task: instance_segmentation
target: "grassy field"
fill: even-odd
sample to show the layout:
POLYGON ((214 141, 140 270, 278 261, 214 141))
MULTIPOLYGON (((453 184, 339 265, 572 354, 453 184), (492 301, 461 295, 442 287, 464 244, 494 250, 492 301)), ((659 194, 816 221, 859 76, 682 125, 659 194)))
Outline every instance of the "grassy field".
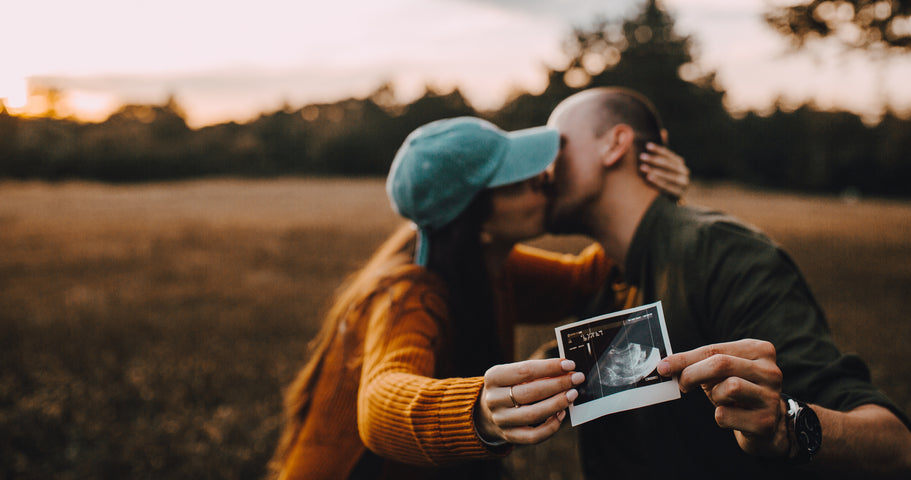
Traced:
MULTIPOLYGON (((221 180, 125 186, 78 183, 0 183, 0 478, 261 478, 280 427, 281 392, 304 359, 306 344, 316 329, 326 301, 345 276, 359 265, 399 221, 389 210, 380 180, 286 180, 262 181, 221 180)), ((828 314, 834 337, 844 350, 858 352, 870 363, 875 382, 906 410, 911 412, 911 364, 905 359, 911 339, 911 323, 903 320, 911 308, 911 203, 761 193, 730 186, 693 186, 688 202, 720 207, 766 230, 793 254, 828 314)), ((573 478, 572 432, 565 428, 555 442, 517 451, 510 463, 518 478, 573 478)), ((550 328, 523 329, 518 336, 518 350, 524 354, 553 335, 550 328)), ((572 251, 585 243, 581 239, 546 239, 544 245, 572 251)))

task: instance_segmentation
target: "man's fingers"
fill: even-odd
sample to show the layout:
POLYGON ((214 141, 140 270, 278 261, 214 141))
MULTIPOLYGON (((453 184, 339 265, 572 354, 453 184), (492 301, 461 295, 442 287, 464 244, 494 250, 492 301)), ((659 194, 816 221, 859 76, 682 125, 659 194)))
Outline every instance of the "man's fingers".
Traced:
POLYGON ((689 391, 698 386, 706 386, 710 388, 730 377, 737 377, 756 384, 780 389, 782 378, 781 370, 772 362, 765 359, 759 360, 751 360, 732 355, 716 354, 697 363, 687 366, 679 375, 679 383, 682 391, 689 391))
POLYGON ((716 354, 697 362, 689 365, 680 372, 678 380, 681 390, 685 392, 690 391, 700 386, 706 386, 711 387, 732 376, 751 375, 752 361, 734 356, 722 354, 716 354))
POLYGON ((738 431, 745 435, 761 437, 770 437, 774 435, 777 430, 780 414, 776 409, 751 409, 732 406, 722 406, 715 409, 715 421, 720 427, 738 431))
POLYGON ((774 363, 776 356, 775 347, 769 342, 752 339, 746 339, 732 342, 708 345, 685 352, 670 355, 660 362, 658 368, 659 374, 666 376, 678 375, 687 367, 716 355, 724 355, 737 357, 750 360, 769 359, 774 363))
POLYGON ((769 389, 760 389, 762 393, 753 397, 754 401, 761 400, 762 406, 757 408, 753 408, 737 405, 726 405, 718 406, 715 411, 715 421, 720 427, 733 430, 738 443, 745 452, 751 455, 779 457, 788 452, 791 443, 788 437, 787 428, 784 424, 785 407, 783 401, 778 393, 769 389))
POLYGON ((536 379, 559 376, 575 369, 575 364, 571 360, 559 359, 544 359, 542 360, 530 360, 494 366, 487 370, 485 377, 485 385, 496 386, 508 386, 522 384, 536 379))
POLYGON ((715 406, 732 406, 750 409, 766 408, 772 403, 777 404, 780 396, 777 390, 759 385, 740 377, 729 377, 707 390, 707 395, 715 406))

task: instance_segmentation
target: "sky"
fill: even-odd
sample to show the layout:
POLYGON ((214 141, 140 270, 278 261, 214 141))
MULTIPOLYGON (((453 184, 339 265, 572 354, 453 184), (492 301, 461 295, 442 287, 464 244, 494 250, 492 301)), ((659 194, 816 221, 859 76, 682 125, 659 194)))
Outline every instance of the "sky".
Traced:
MULTIPOLYGON (((41 107, 26 95, 28 87, 49 86, 62 90, 64 105, 85 120, 102 120, 122 103, 162 103, 172 94, 186 112, 191 127, 233 120, 244 122, 287 105, 294 107, 368 95, 385 82, 392 82, 401 101, 416 99, 428 85, 443 91, 458 87, 478 110, 496 109, 516 90, 537 92, 545 87, 547 68, 562 68, 566 60, 561 49, 573 26, 591 26, 595 20, 633 13, 638 0, 335 0, 329 1, 243 0, 11 0, 0 7, 0 97, 14 113, 41 107)), ((911 55, 875 63, 860 54, 844 54, 824 45, 811 53, 789 54, 784 39, 764 25, 761 16, 766 0, 664 0, 681 34, 692 36, 697 47, 693 54, 703 70, 715 70, 732 111, 767 111, 777 98, 793 106, 811 101, 822 108, 845 109, 875 119, 887 102, 897 111, 911 111, 911 55)))

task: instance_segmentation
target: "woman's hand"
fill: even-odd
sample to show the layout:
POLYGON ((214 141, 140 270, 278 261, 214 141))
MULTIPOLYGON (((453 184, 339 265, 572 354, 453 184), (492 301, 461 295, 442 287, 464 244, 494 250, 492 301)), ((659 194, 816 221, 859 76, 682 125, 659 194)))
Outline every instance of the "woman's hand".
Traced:
POLYGON ((490 443, 504 441, 516 444, 535 444, 545 440, 556 433, 565 415, 565 409, 578 397, 578 393, 573 387, 584 382, 584 374, 571 371, 576 367, 573 361, 562 359, 530 360, 492 367, 486 372, 475 415, 476 428, 483 439, 490 443))
POLYGON ((684 159, 670 150, 662 146, 650 142, 646 145, 647 151, 640 154, 640 169, 646 180, 664 192, 678 198, 682 196, 689 185, 689 170, 686 166, 684 159))

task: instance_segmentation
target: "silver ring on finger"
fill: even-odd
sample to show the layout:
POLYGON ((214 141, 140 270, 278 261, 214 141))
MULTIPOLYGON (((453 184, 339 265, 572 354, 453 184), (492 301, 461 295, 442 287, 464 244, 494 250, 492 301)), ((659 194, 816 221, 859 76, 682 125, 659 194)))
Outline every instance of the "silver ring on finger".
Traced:
POLYGON ((512 401, 514 408, 518 408, 522 405, 515 399, 513 392, 513 386, 510 386, 508 390, 508 396, 511 401, 512 401))

